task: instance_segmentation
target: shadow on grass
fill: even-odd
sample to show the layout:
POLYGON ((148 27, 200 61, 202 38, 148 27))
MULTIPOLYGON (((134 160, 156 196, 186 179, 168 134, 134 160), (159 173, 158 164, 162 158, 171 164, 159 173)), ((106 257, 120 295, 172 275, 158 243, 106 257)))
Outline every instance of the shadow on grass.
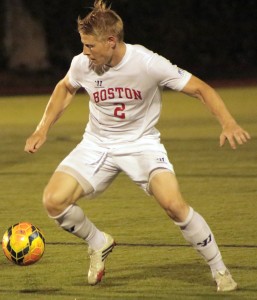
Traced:
POLYGON ((61 289, 53 288, 43 288, 41 289, 24 289, 20 290, 10 289, 0 289, 0 294, 20 294, 35 294, 46 295, 59 294, 61 291, 61 289))
POLYGON ((61 290, 62 289, 50 288, 52 289, 46 288, 42 289, 23 289, 18 291, 19 293, 24 294, 35 294, 50 295, 58 293, 59 294, 61 290))

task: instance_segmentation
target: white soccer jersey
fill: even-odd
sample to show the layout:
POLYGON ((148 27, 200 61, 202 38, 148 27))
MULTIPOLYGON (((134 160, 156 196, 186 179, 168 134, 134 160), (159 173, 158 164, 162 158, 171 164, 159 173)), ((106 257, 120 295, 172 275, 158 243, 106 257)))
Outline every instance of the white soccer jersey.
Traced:
POLYGON ((98 144, 107 146, 113 144, 131 142, 141 138, 154 139, 159 139, 160 133, 155 127, 160 116, 161 108, 161 91, 164 86, 174 90, 179 91, 184 87, 191 77, 190 73, 179 68, 163 57, 139 45, 134 45, 126 44, 126 52, 121 62, 100 75, 90 68, 90 62, 87 56, 82 53, 73 58, 69 72, 69 79, 72 86, 76 88, 84 88, 90 96, 90 101, 89 106, 90 110, 89 121, 86 127, 84 138, 92 140, 98 144))

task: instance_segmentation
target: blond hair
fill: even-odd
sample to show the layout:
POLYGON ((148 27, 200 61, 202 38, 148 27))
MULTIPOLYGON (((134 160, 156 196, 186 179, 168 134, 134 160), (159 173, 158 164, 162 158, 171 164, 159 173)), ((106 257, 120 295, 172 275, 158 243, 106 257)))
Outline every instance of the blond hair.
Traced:
POLYGON ((78 30, 80 34, 93 35, 100 39, 110 36, 114 36, 117 37, 118 41, 123 41, 124 35, 123 26, 123 22, 119 15, 110 8, 110 6, 107 7, 106 3, 102 0, 96 0, 93 7, 91 12, 85 17, 82 20, 79 16, 78 21, 78 30))

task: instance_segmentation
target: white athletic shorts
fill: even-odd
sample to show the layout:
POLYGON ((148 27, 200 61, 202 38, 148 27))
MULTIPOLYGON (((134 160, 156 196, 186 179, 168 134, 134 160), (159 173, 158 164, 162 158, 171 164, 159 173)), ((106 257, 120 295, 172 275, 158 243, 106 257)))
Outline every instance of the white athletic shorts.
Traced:
POLYGON ((87 198, 93 198, 104 191, 111 183, 118 174, 122 171, 126 174, 139 186, 148 194, 150 194, 148 187, 149 179, 152 172, 157 171, 168 171, 174 173, 173 167, 168 158, 167 153, 163 145, 158 142, 152 142, 148 144, 137 142, 129 143, 109 148, 100 147, 92 143, 91 141, 87 142, 84 140, 60 163, 56 170, 57 171, 66 173, 74 177, 79 183, 85 191, 87 198), (91 194, 87 195, 88 183, 90 183, 94 190, 91 194))

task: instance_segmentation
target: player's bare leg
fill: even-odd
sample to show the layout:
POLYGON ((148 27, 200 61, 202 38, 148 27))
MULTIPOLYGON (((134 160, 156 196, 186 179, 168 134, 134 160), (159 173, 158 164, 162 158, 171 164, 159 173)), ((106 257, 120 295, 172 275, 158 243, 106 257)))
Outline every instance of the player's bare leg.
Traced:
POLYGON ((104 274, 105 264, 105 260, 115 245, 114 239, 109 235, 99 230, 85 215, 82 209, 76 204, 77 200, 86 194, 93 192, 93 187, 88 183, 87 192, 85 192, 77 181, 71 176, 65 173, 59 172, 55 172, 51 178, 44 192, 43 201, 45 207, 50 217, 54 219, 59 226, 65 230, 85 240, 89 246, 90 266, 88 274, 88 280, 89 284, 94 285, 101 281, 104 274))
POLYGON ((184 200, 180 192, 178 183, 175 176, 168 170, 160 170, 160 172, 156 172, 156 175, 150 176, 150 180, 149 187, 150 191, 161 206, 166 212, 171 219, 176 222, 183 222, 187 218, 189 211, 190 207, 184 200))
POLYGON ((47 211, 50 216, 54 217, 59 215, 71 205, 74 205, 78 199, 82 197, 85 193, 80 185, 75 178, 65 173, 61 172, 55 172, 52 176, 44 191, 43 200, 43 204, 47 211))
POLYGON ((206 221, 185 202, 180 192, 177 180, 174 174, 165 171, 165 172, 158 173, 150 178, 149 189, 161 206, 167 213, 177 226, 179 226, 184 237, 204 258, 210 267, 211 269, 212 275, 216 282, 218 291, 229 291, 234 290, 238 287, 223 262, 221 254, 217 245, 213 234, 206 221))

